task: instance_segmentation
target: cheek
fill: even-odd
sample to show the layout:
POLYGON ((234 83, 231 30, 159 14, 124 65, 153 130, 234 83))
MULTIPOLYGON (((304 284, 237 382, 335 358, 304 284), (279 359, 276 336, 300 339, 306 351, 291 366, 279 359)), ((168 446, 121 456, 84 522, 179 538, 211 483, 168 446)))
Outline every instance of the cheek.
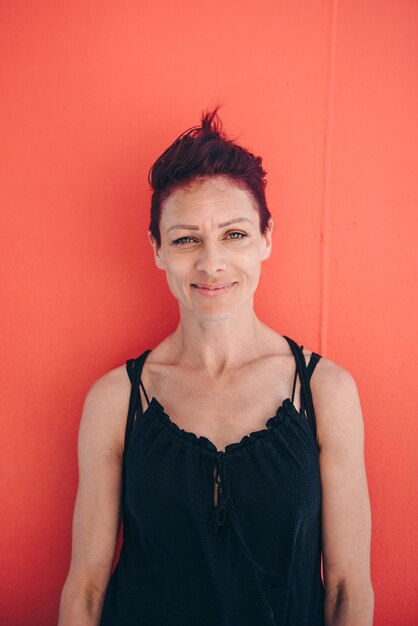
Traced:
POLYGON ((172 292, 179 292, 184 286, 188 279, 191 275, 190 268, 190 262, 186 263, 184 259, 176 259, 170 262, 168 266, 166 266, 166 276, 167 282, 172 292))
POLYGON ((181 254, 174 254, 167 258, 166 259, 166 271, 168 275, 172 277, 176 280, 185 275, 191 266, 191 259, 186 259, 187 255, 181 254))
POLYGON ((257 250, 251 250, 251 252, 241 256, 241 257, 236 259, 238 267, 244 272, 250 275, 258 274, 260 270, 261 264, 260 257, 257 250))

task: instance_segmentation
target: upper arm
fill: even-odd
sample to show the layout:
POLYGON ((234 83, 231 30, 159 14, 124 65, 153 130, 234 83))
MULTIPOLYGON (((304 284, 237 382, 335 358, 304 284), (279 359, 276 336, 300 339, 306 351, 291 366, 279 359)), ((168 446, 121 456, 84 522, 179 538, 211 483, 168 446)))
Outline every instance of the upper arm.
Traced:
POLYGON ((129 380, 124 372, 124 366, 107 373, 95 382, 88 392, 83 405, 78 438, 78 455, 79 481, 74 511, 71 564, 67 581, 90 588, 92 592, 104 592, 110 576, 120 524, 122 478, 121 473, 124 430, 129 400, 129 380))
POLYGON ((337 594, 339 589, 371 588, 370 569, 371 515, 364 455, 364 425, 360 401, 356 383, 350 372, 330 361, 324 360, 323 377, 312 376, 312 391, 315 408, 318 441, 320 448, 319 456, 322 492, 322 544, 325 593, 337 594))

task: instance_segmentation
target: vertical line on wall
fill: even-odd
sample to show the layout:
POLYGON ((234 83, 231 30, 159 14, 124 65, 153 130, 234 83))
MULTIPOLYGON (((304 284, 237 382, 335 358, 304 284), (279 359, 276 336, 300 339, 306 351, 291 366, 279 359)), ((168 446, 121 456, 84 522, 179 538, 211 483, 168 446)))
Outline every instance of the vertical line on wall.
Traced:
POLYGON ((326 105, 326 115, 324 139, 324 154, 322 198, 322 206, 320 222, 320 298, 319 325, 319 350, 321 354, 327 353, 328 304, 329 300, 329 276, 330 254, 329 246, 330 226, 331 200, 332 142, 333 138, 334 116, 335 78, 336 54, 337 18, 338 0, 330 0, 330 28, 328 62, 326 105))

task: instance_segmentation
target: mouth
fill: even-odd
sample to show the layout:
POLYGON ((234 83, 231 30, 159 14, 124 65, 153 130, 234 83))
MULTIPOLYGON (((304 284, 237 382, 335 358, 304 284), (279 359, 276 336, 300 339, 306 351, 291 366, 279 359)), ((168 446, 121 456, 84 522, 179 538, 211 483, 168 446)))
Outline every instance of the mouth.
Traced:
POLYGON ((193 284, 192 283, 192 287, 199 293, 203 295, 212 295, 212 296, 227 292, 232 286, 236 284, 235 282, 232 283, 210 284, 199 283, 193 284))
POLYGON ((210 289, 210 290, 214 289, 218 289, 230 286, 234 283, 214 283, 210 284, 202 283, 195 283, 197 284, 192 284, 192 286, 204 289, 210 289))

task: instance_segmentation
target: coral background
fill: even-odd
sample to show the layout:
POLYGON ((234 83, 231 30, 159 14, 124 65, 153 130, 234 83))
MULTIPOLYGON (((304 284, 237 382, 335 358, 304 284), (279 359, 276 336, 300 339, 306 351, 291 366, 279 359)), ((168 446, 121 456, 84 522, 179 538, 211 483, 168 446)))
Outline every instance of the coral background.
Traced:
POLYGON ((185 0, 17 1, 0 3, 1 242, 0 247, 3 300, 0 331, 2 356, 1 383, 2 454, 0 622, 6 626, 53 626, 57 621, 60 594, 70 562, 72 516, 77 485, 77 433, 85 393, 100 375, 159 343, 177 325, 178 311, 161 272, 155 266, 147 237, 150 195, 146 173, 154 160, 180 132, 199 123, 202 110, 221 103, 220 114, 227 132, 262 158, 268 173, 267 200, 275 222, 273 254, 265 264, 255 300, 257 314, 270 326, 347 368, 356 379, 364 413, 366 463, 372 511, 372 580, 375 592, 375 625, 412 626, 418 624, 417 442, 418 438, 417 341, 418 67, 418 3, 413 0, 260 0, 218 0, 208 3, 185 0))

